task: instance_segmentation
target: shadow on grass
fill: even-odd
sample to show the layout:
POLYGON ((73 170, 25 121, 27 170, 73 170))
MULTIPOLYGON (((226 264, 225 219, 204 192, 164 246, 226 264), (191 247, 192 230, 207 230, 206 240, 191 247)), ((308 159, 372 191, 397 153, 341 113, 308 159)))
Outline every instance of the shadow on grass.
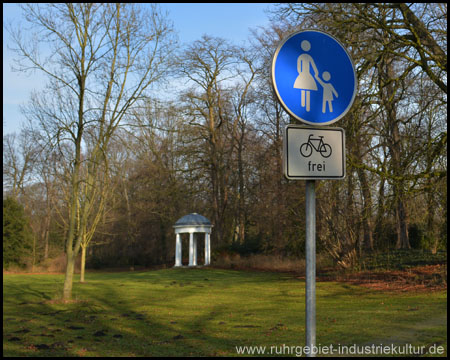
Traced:
POLYGON ((74 282, 73 293, 78 302, 66 304, 54 302, 56 284, 62 286, 63 277, 49 281, 46 274, 35 278, 27 277, 7 278, 3 285, 4 293, 4 354, 8 356, 199 356, 233 353, 236 346, 241 343, 239 331, 231 331, 224 320, 228 314, 219 305, 195 303, 199 299, 223 292, 230 287, 275 280, 279 276, 259 276, 227 271, 200 269, 173 269, 161 271, 111 274, 87 274, 87 283, 74 282), (206 330, 212 325, 224 328, 227 335, 206 330))

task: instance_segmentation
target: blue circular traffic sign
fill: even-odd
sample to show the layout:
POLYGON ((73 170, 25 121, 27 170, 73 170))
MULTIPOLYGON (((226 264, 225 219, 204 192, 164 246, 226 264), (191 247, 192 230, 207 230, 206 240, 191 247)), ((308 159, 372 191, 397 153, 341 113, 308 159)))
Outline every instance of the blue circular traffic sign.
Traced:
POLYGON ((334 123, 344 116, 350 109, 356 96, 357 82, 355 69, 350 56, 342 44, 332 36, 323 32, 315 30, 303 30, 290 35, 281 42, 273 56, 272 65, 272 81, 275 92, 286 111, 302 122, 313 125, 326 125, 334 123))

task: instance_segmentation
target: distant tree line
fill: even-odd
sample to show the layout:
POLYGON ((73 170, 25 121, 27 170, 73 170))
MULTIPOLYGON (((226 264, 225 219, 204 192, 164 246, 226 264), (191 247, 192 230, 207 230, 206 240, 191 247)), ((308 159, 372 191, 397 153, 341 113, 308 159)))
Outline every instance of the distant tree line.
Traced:
MULTIPOLYGON (((146 51, 139 62, 130 64, 128 56, 139 50, 146 38, 127 44, 127 37, 140 30, 132 26, 141 10, 138 4, 119 14, 116 6, 84 8, 80 5, 61 9, 69 19, 87 19, 95 10, 99 14, 97 26, 76 21, 82 52, 69 49, 59 58, 61 67, 48 68, 60 83, 33 97, 23 111, 30 124, 18 134, 5 134, 3 143, 4 189, 4 250, 17 247, 17 256, 7 258, 20 264, 26 255, 33 264, 74 248, 68 241, 78 244, 90 267, 171 264, 174 260, 175 238, 172 226, 178 218, 191 212, 198 212, 209 218, 214 226, 211 241, 213 252, 272 253, 295 257, 304 256, 304 181, 287 181, 282 174, 282 135, 285 124, 294 122, 281 107, 272 90, 270 73, 272 56, 280 41, 289 33, 304 28, 324 30, 339 39, 353 56, 358 79, 358 94, 350 112, 336 124, 346 131, 347 175, 343 181, 317 181, 317 231, 318 251, 327 253, 343 268, 351 267, 363 253, 398 248, 418 248, 434 252, 447 247, 447 4, 316 4, 280 4, 272 10, 270 26, 253 30, 247 46, 239 47, 223 39, 207 35, 183 47, 176 48, 169 36, 170 29, 161 13, 154 9, 153 26, 160 26, 161 43, 149 43, 153 60, 145 64, 146 51), (13 204, 21 204, 35 241, 5 236, 5 203, 14 212, 13 204), (73 78, 65 78, 67 71, 58 72, 71 58, 73 78), (98 37, 98 44, 90 36, 94 30, 98 37), (158 52, 171 53, 170 61, 158 52), (110 27, 100 23, 108 18, 110 27), (79 54, 87 56, 82 64, 79 54)), ((26 47, 17 47, 18 53, 25 57, 26 47)))

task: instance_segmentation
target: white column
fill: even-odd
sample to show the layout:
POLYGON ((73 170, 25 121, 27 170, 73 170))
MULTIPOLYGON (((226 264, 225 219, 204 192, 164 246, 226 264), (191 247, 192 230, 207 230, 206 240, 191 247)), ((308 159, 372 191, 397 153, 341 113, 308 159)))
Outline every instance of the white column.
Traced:
POLYGON ((210 233, 207 234, 208 244, 208 265, 210 265, 211 261, 211 246, 210 237, 210 233))
POLYGON ((209 264, 208 259, 208 240, 207 242, 208 235, 209 234, 205 233, 205 245, 204 252, 205 256, 204 254, 205 263, 204 261, 205 266, 209 264))
POLYGON ((197 239, 194 235, 194 243, 193 241, 194 246, 193 263, 194 266, 197 266, 197 239))
POLYGON ((210 253, 211 249, 210 244, 210 233, 205 233, 205 265, 210 265, 210 253))
POLYGON ((194 233, 190 233, 189 242, 189 266, 193 266, 194 254, 193 234, 194 233))
POLYGON ((175 259, 175 266, 182 266, 181 260, 182 252, 182 247, 181 238, 179 233, 177 233, 176 236, 176 240, 175 259))

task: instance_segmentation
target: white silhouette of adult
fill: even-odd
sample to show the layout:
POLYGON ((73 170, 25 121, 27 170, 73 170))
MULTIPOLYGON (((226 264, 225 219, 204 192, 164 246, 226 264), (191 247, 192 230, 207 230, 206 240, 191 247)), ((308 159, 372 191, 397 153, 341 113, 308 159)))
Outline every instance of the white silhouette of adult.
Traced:
MULTIPOLYGON (((297 58, 297 69, 299 74, 294 83, 294 88, 301 89, 301 106, 305 107, 306 104, 306 111, 310 112, 310 91, 317 91, 317 85, 315 80, 310 71, 310 67, 312 67, 316 75, 318 74, 318 70, 312 57, 309 54, 303 53, 297 58)), ((307 52, 310 50, 311 46, 310 42, 304 39, 301 43, 301 47, 303 51, 307 52)))

